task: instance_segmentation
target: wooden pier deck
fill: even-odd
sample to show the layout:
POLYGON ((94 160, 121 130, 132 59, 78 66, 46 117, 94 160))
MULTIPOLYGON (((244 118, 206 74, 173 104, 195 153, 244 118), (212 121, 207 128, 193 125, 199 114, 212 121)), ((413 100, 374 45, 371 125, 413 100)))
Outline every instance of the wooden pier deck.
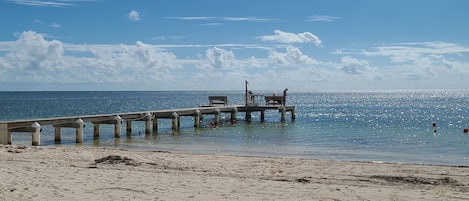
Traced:
POLYGON ((267 110, 278 110, 281 115, 280 121, 285 122, 287 112, 291 112, 291 119, 295 120, 295 106, 275 105, 254 106, 240 105, 224 105, 222 106, 214 106, 190 108, 174 109, 121 113, 94 115, 34 119, 9 121, 0 121, 0 144, 12 144, 12 133, 19 132, 28 132, 32 133, 32 145, 40 145, 40 134, 43 126, 53 126, 55 130, 55 142, 61 142, 61 128, 76 128, 76 143, 82 143, 83 139, 85 123, 90 121, 93 125, 93 134, 95 138, 99 137, 100 124, 110 124, 114 125, 115 138, 120 138, 121 134, 122 123, 125 122, 127 135, 131 135, 132 131, 132 121, 145 121, 145 133, 150 134, 158 130, 158 119, 172 119, 172 130, 178 130, 180 126, 180 117, 189 116, 194 118, 194 128, 200 127, 200 123, 203 115, 215 115, 213 124, 217 124, 221 123, 221 113, 231 113, 231 122, 236 121, 237 112, 245 112, 246 121, 251 121, 251 113, 256 112, 260 112, 261 121, 264 121, 264 112, 267 110))

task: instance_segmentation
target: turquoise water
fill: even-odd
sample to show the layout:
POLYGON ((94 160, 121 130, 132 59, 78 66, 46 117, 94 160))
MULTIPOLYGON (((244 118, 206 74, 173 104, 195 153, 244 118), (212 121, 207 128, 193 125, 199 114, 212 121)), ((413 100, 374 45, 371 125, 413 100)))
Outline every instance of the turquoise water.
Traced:
MULTIPOLYGON (((208 125, 212 116, 206 115, 201 129, 193 129, 193 117, 182 117, 180 131, 171 131, 171 120, 159 120, 159 130, 150 135, 145 135, 143 122, 134 122, 132 137, 125 137, 125 125, 120 139, 114 139, 113 126, 102 125, 100 139, 93 139, 93 126, 88 122, 86 126, 84 144, 75 145, 74 129, 63 129, 62 144, 54 144, 53 127, 44 125, 40 143, 44 146, 100 146, 136 149, 179 151, 210 153, 218 152, 230 154, 256 156, 282 156, 304 158, 343 160, 452 165, 469 165, 469 135, 463 133, 463 129, 469 127, 469 91, 463 90, 437 91, 437 90, 426 91, 360 92, 290 92, 286 104, 296 105, 296 120, 291 122, 288 114, 286 123, 280 123, 280 114, 276 111, 267 112, 265 122, 259 122, 259 114, 255 113, 251 123, 243 121, 244 113, 238 113, 238 122, 235 126, 228 123, 215 127, 208 125)), ((207 104, 209 95, 227 95, 231 104, 243 104, 244 95, 242 91, 180 91, 176 92, 0 92, 0 120, 6 120, 130 112, 175 108, 189 108, 207 104)), ((13 144, 31 144, 31 134, 24 133, 13 133, 13 144)), ((257 92, 272 95, 273 91, 257 92)))

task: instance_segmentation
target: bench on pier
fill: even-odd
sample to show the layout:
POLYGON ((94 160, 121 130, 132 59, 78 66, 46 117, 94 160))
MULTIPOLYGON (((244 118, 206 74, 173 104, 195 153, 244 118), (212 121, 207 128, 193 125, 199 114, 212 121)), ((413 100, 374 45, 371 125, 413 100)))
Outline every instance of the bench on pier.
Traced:
POLYGON ((209 106, 224 106, 228 105, 228 101, 227 96, 210 96, 208 97, 209 99, 209 106))
POLYGON ((274 94, 275 95, 269 96, 265 96, 266 105, 286 105, 286 101, 287 91, 289 89, 285 89, 283 92, 283 96, 279 96, 274 94))
POLYGON ((284 105, 284 97, 282 96, 265 96, 266 105, 284 105))

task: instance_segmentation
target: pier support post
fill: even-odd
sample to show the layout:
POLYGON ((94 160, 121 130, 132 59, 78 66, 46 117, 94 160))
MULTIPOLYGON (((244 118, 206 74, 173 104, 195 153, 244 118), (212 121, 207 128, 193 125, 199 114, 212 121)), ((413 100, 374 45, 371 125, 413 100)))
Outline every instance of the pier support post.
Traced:
POLYGON ((290 112, 291 112, 291 119, 294 120, 296 119, 295 111, 294 107, 290 112))
POLYGON ((34 129, 32 135, 32 145, 35 146, 39 146, 40 144, 40 137, 41 127, 39 123, 37 122, 34 123, 30 126, 34 129))
POLYGON ((99 138, 100 123, 98 122, 93 122, 93 129, 94 127, 93 131, 94 129, 93 135, 95 139, 98 138, 99 138))
POLYGON ((144 120, 145 118, 145 134, 151 134, 152 132, 152 126, 153 128, 152 121, 152 116, 150 112, 147 112, 145 115, 144 120))
POLYGON ((221 120, 220 115, 221 114, 220 109, 216 108, 218 109, 215 109, 215 123, 216 125, 220 124, 221 120))
POLYGON ((114 120, 116 121, 114 126, 115 128, 114 127, 115 134, 115 138, 120 138, 121 133, 121 129, 122 119, 118 114, 117 116, 115 116, 114 120))
POLYGON ((279 109, 279 111, 281 114, 281 119, 280 119, 283 124, 285 121, 286 112, 286 108, 282 105, 279 109))
POLYGON ((4 123, 0 124, 0 144, 6 145, 7 144, 12 144, 11 139, 11 132, 8 131, 8 124, 5 123, 3 124, 4 123))
POLYGON ((131 136, 132 132, 132 120, 127 120, 126 123, 126 134, 127 136, 131 136))
POLYGON ((261 122, 264 122, 265 118, 265 112, 266 111, 262 110, 260 112, 260 118, 261 122))
POLYGON ((83 139, 84 127, 85 125, 83 120, 82 119, 78 119, 75 123, 77 124, 76 133, 76 143, 83 143, 83 139))
POLYGON ((172 130, 178 130, 179 128, 179 115, 175 112, 173 112, 172 115, 172 130))
POLYGON ((196 109, 198 110, 195 110, 194 117, 194 128, 199 128, 200 126, 200 114, 201 116, 200 110, 196 109))
POLYGON ((248 107, 247 106, 245 113, 245 118, 247 122, 251 122, 252 115, 251 114, 251 109, 248 107))
POLYGON ((158 119, 155 117, 154 116, 153 123, 153 130, 156 131, 157 131, 158 127, 158 119))
POLYGON ((237 113, 238 111, 236 107, 234 107, 231 111, 231 120, 230 118, 231 122, 232 123, 236 123, 236 119, 237 113))
POLYGON ((56 143, 60 143, 61 141, 61 127, 55 127, 54 129, 55 137, 55 141, 56 143))

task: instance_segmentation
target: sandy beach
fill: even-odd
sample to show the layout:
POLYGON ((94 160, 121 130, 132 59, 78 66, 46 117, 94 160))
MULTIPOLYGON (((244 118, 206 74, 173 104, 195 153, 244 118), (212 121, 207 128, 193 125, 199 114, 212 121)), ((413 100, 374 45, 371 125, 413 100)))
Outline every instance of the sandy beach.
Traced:
POLYGON ((1 200, 469 200, 469 168, 461 167, 357 162, 351 162, 286 158, 245 157, 216 154, 175 153, 154 151, 121 150, 105 148, 75 147, 35 147, 15 145, 4 146, 0 147, 0 172, 1 176, 0 193, 1 200))

